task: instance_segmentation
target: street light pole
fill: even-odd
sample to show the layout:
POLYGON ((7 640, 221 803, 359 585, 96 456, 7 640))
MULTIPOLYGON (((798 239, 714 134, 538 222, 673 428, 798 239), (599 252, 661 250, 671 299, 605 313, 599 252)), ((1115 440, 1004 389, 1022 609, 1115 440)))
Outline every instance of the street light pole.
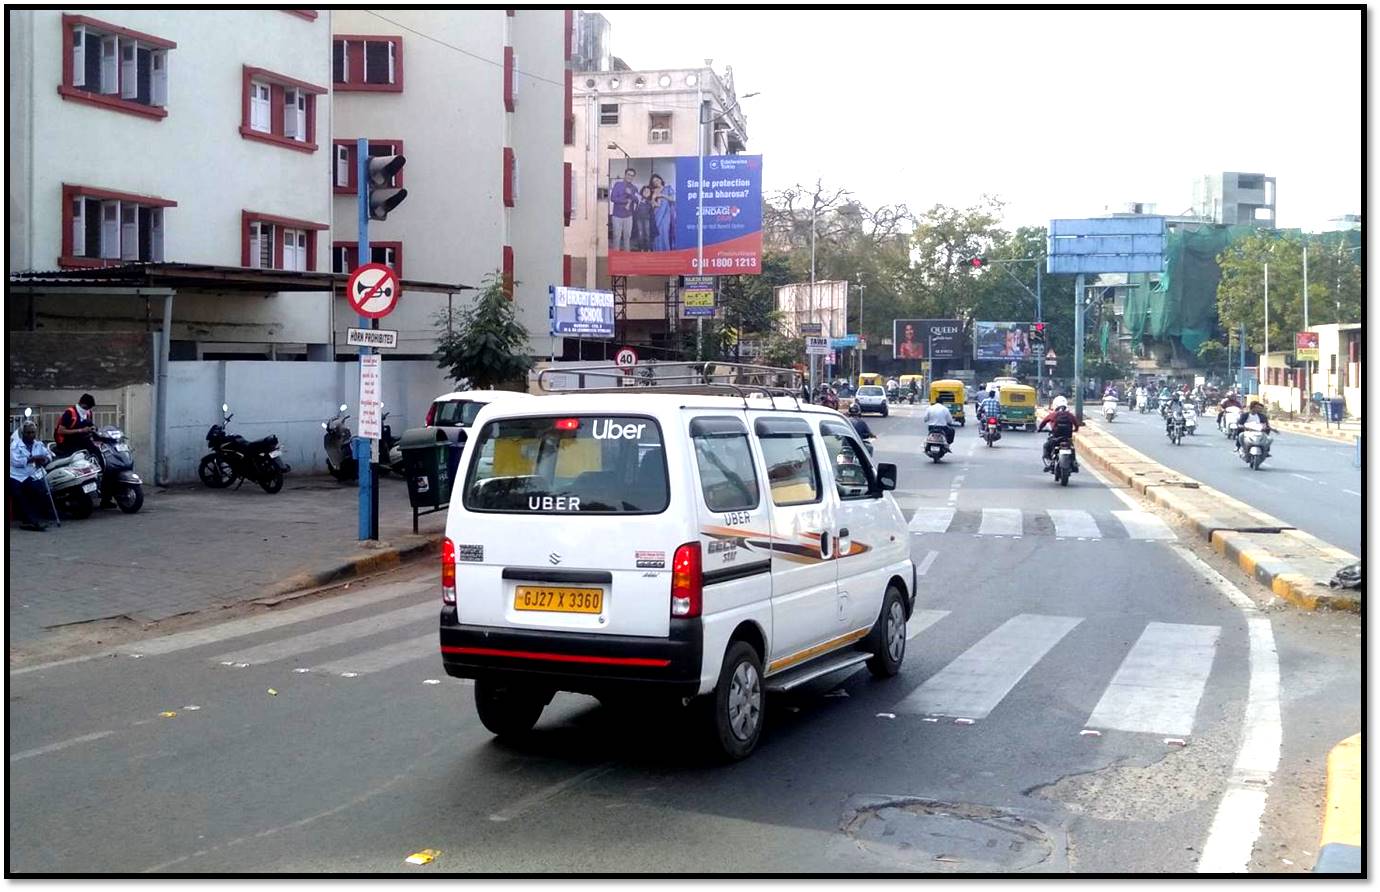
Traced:
MULTIPOLYGON (((697 251, 696 276, 704 276, 703 251, 704 143, 703 72, 696 78, 697 94, 697 157, 698 163, 697 186, 697 251)), ((704 361, 703 339, 703 317, 696 316, 696 333, 697 359, 704 361)))
POLYGON ((859 324, 857 333, 859 338, 857 371, 859 376, 862 374, 864 362, 863 345, 862 347, 863 339, 864 286, 860 273, 858 278, 859 298, 859 324))
MULTIPOLYGON (((811 233, 810 274, 810 287, 808 301, 808 312, 806 321, 813 322, 816 271, 815 267, 816 221, 819 195, 817 190, 812 203, 811 233)), ((809 386, 811 395, 813 395, 815 386, 815 359, 813 354, 807 354, 807 361, 809 365, 809 386)))

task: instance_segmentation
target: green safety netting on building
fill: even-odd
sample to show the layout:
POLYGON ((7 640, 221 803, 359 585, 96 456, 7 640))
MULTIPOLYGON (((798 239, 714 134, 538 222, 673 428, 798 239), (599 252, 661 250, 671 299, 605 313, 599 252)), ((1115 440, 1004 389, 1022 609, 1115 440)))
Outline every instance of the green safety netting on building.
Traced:
POLYGON ((1177 337, 1185 350, 1194 351, 1203 342, 1211 337, 1216 324, 1216 292, 1221 273, 1216 258, 1232 242, 1255 231, 1253 226, 1200 225, 1196 227, 1172 226, 1166 235, 1165 271, 1156 277, 1152 274, 1132 274, 1127 283, 1138 286, 1128 289, 1123 319, 1136 342, 1145 336, 1158 339, 1177 337))

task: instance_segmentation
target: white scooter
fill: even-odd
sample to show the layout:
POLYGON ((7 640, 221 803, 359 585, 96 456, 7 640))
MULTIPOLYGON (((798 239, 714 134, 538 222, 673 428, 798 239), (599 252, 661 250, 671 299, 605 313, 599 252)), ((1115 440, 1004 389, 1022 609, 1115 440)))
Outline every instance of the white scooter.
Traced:
POLYGON ((1190 435, 1194 434, 1196 430, 1197 411, 1191 403, 1184 406, 1184 422, 1185 432, 1190 435))
POLYGON ((1242 410, 1238 407, 1226 407, 1219 418, 1219 427, 1224 435, 1229 439, 1234 437, 1237 422, 1242 410))
POLYGON ((1240 443, 1239 456, 1248 464, 1252 470, 1258 470, 1260 466, 1270 454, 1270 446, 1273 440, 1258 421, 1251 421, 1246 423, 1240 437, 1240 443))
POLYGON ((1102 407, 1104 418, 1107 422, 1111 422, 1114 418, 1116 414, 1118 406, 1118 402, 1115 398, 1109 397, 1104 397, 1102 407))

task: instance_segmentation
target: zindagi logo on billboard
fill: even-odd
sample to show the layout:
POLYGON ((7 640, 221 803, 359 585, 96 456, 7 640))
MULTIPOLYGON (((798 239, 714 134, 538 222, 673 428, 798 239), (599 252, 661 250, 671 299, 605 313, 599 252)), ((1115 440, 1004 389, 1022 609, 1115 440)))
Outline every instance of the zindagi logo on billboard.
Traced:
POLYGON ((705 156, 703 184, 699 176, 699 159, 694 156, 610 159, 608 172, 609 216, 607 220, 610 275, 735 275, 760 273, 762 236, 761 191, 762 157, 758 155, 705 156), (696 269, 702 227, 704 270, 696 269))

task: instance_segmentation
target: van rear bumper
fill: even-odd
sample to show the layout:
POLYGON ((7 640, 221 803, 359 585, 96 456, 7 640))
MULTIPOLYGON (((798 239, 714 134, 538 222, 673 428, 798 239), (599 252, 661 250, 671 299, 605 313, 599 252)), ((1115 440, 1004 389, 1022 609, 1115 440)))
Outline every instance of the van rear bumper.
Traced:
POLYGON ((558 690, 596 695, 635 691, 672 696, 692 696, 699 693, 704 631, 700 620, 672 620, 668 638, 524 630, 458 624, 454 610, 444 610, 441 617, 440 646, 446 673, 459 678, 507 677, 558 690))

